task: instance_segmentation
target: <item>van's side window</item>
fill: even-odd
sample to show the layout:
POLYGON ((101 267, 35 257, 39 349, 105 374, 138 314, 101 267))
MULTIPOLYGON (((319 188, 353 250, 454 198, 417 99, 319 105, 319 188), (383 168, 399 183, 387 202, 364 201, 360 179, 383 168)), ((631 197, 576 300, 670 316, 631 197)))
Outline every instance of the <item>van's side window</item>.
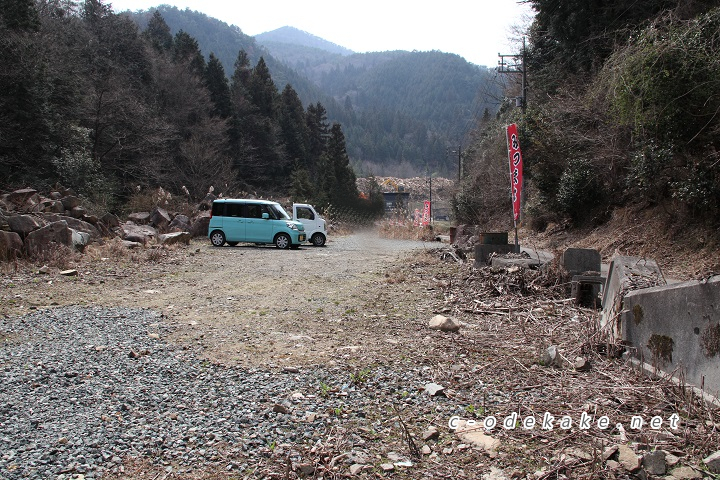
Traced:
POLYGON ((248 204, 247 207, 247 217, 250 218, 262 218, 262 210, 261 205, 255 204, 248 204))
POLYGON ((225 216, 230 217, 243 217, 243 203, 226 203, 226 212, 225 216))
POLYGON ((212 216, 216 217, 223 216, 224 216, 225 209, 225 205, 224 203, 214 202, 212 206, 212 216))

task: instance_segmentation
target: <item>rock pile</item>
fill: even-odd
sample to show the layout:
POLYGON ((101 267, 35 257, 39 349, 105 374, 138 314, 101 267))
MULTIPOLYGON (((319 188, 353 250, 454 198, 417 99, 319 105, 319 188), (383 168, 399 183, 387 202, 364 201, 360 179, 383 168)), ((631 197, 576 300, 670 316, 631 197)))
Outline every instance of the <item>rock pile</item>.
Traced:
POLYGON ((214 198, 210 193, 197 208, 197 212, 192 219, 182 214, 172 214, 158 206, 150 212, 131 213, 124 224, 115 214, 107 213, 100 217, 89 212, 82 204, 82 199, 69 189, 58 187, 46 196, 31 188, 20 189, 0 196, 0 260, 10 260, 24 255, 35 256, 53 247, 60 245, 82 252, 88 243, 102 243, 105 238, 120 237, 128 248, 143 246, 153 241, 161 244, 188 243, 191 237, 206 235, 209 222, 209 206, 214 198))

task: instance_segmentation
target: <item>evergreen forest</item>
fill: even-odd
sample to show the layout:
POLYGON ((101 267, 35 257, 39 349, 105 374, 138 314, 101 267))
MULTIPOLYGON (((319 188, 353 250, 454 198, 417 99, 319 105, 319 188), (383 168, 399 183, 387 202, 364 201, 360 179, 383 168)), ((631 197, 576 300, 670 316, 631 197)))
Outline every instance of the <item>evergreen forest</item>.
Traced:
POLYGON ((3 190, 25 185, 43 189, 59 182, 109 210, 121 206, 133 193, 160 186, 174 193, 184 192, 190 200, 202 199, 209 190, 229 195, 259 191, 266 195, 281 194, 316 204, 367 212, 382 210, 382 197, 376 189, 361 199, 347 150, 344 130, 339 123, 329 122, 326 107, 318 101, 304 105, 289 82, 279 89, 262 55, 254 63, 243 47, 235 51, 231 72, 212 51, 205 57, 196 38, 181 29, 173 34, 163 16, 155 11, 142 31, 130 17, 118 14, 103 0, 0 0, 0 58, 5 68, 0 76, 0 177, 3 190))

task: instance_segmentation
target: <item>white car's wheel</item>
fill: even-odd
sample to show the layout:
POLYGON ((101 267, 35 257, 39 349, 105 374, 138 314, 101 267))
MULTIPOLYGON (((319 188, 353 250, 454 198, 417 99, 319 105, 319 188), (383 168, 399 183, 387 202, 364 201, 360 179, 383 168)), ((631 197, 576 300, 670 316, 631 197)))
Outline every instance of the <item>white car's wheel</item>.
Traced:
POLYGON ((326 242, 326 236, 320 233, 315 233, 311 238, 311 243, 315 246, 317 247, 324 246, 326 242))

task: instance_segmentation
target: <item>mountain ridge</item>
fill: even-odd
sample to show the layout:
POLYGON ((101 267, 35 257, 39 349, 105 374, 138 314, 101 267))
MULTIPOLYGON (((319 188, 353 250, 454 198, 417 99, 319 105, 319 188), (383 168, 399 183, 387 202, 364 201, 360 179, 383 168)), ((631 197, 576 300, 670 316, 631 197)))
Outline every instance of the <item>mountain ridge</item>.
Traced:
POLYGON ((274 44, 279 43, 290 44, 319 49, 331 53, 335 53, 345 56, 357 53, 352 50, 303 30, 290 26, 284 26, 277 29, 259 34, 254 36, 255 41, 263 45, 270 43, 274 44))

